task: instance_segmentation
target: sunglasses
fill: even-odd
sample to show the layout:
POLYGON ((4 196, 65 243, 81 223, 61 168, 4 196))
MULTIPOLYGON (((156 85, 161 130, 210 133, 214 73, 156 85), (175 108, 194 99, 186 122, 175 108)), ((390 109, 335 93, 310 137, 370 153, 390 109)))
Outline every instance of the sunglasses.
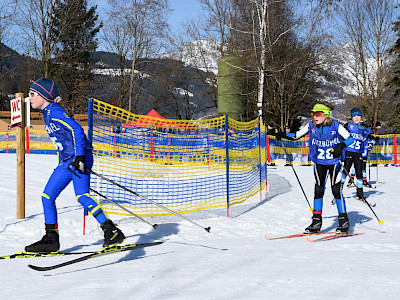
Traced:
POLYGON ((312 116, 321 117, 325 115, 322 111, 317 111, 315 112, 311 112, 311 114, 312 116))
POLYGON ((30 91, 28 94, 28 95, 30 98, 34 98, 34 97, 38 96, 38 93, 30 91))

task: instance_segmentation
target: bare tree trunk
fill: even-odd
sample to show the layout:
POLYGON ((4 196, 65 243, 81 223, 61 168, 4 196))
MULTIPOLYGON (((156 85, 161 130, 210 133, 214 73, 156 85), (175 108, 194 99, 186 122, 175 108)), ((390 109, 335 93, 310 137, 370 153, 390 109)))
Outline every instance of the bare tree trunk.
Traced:
MULTIPOLYGON (((126 93, 128 93, 128 107, 129 111, 137 109, 141 91, 135 78, 139 77, 135 75, 135 70, 138 71, 138 65, 143 63, 147 56, 155 56, 159 55, 162 48, 162 40, 167 37, 167 32, 169 28, 166 20, 169 9, 169 5, 168 0, 107 0, 110 7, 108 14, 109 18, 106 24, 113 24, 113 28, 109 28, 109 30, 104 32, 108 46, 112 49, 119 49, 118 54, 124 56, 124 61, 131 60, 131 65, 127 90, 120 90, 120 97, 124 98, 126 93), (122 40, 114 38, 116 33, 122 40), (135 104, 133 108, 133 98, 135 98, 135 104), (135 94, 135 87, 137 88, 135 94)), ((120 78, 120 86, 124 88, 126 79, 124 69, 120 78)))
POLYGON ((27 42, 26 47, 28 47, 28 53, 32 48, 36 58, 42 62, 42 73, 46 78, 49 74, 51 55, 58 41, 56 36, 53 34, 54 20, 54 13, 55 9, 59 4, 61 0, 22 0, 19 4, 19 10, 23 17, 18 19, 23 21, 17 24, 23 31, 27 42))
POLYGON ((262 0, 261 4, 255 3, 257 10, 258 21, 259 29, 259 42, 261 47, 260 56, 260 62, 258 65, 258 71, 259 75, 258 84, 258 90, 257 101, 258 115, 263 123, 262 109, 263 105, 264 93, 265 78, 266 58, 266 44, 265 37, 267 29, 267 0, 262 0))
POLYGON ((387 88, 384 82, 386 76, 383 71, 384 54, 388 51, 392 44, 393 40, 392 24, 394 16, 395 2, 391 0, 344 0, 339 10, 338 17, 342 25, 340 32, 343 38, 351 41, 354 45, 354 55, 357 59, 357 63, 353 66, 351 71, 356 80, 359 85, 358 93, 359 103, 362 107, 364 111, 364 116, 366 120, 373 124, 379 119, 379 115, 383 101, 382 96, 387 88), (372 58, 376 60, 373 65, 369 62, 372 58))

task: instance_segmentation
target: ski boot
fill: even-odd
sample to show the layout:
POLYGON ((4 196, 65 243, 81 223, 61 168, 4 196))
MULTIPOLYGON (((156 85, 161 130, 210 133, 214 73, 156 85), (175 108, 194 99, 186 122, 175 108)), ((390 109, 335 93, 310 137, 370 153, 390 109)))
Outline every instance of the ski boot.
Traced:
POLYGON ((336 230, 336 233, 341 234, 348 233, 349 229, 349 222, 348 218, 347 213, 340 213, 338 219, 338 226, 336 230))
POLYGON ((99 226, 103 229, 104 233, 104 240, 103 247, 112 247, 123 242, 125 239, 125 237, 121 230, 116 227, 114 223, 110 220, 108 220, 103 223, 99 226))
POLYGON ((317 233, 320 231, 322 224, 322 215, 320 214, 313 214, 312 218, 312 222, 310 226, 309 226, 305 229, 304 233, 309 234, 313 233, 317 233))
POLYGON ((58 251, 60 247, 58 230, 57 230, 55 225, 53 224, 50 225, 46 224, 46 233, 42 238, 41 240, 25 247, 25 251, 28 252, 44 252, 42 253, 58 252, 58 251), (54 227, 50 229, 49 227, 54 227))
POLYGON ((371 186, 370 185, 367 180, 367 178, 363 178, 363 185, 369 187, 367 186, 371 186))
POLYGON ((358 188, 357 186, 357 196, 360 201, 364 201, 362 200, 365 199, 363 191, 363 188, 358 188))

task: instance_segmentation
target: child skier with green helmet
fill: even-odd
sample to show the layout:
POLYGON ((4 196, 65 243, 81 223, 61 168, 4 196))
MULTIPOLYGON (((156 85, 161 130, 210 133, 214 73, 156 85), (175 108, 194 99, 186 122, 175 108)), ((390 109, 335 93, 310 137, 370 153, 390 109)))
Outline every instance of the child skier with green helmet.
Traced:
MULTIPOLYGON (((310 133, 309 143, 310 151, 309 157, 314 163, 314 177, 315 181, 313 210, 312 223, 305 229, 305 233, 317 233, 321 230, 322 222, 323 199, 328 172, 330 177, 332 192, 336 200, 337 209, 339 214, 337 232, 340 233, 347 233, 349 229, 349 222, 347 214, 345 201, 342 196, 341 176, 342 168, 339 160, 342 156, 343 149, 347 146, 352 144, 354 140, 346 129, 337 120, 332 120, 330 116, 334 106, 328 103, 323 102, 319 102, 311 109, 312 120, 289 138, 298 139, 310 133)), ((283 134, 281 137, 286 138, 283 134)))

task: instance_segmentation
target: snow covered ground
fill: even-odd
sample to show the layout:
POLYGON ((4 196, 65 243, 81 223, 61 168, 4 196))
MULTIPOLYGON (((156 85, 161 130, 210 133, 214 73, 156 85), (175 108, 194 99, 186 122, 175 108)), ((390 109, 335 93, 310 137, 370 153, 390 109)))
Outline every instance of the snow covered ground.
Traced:
MULTIPOLYGON (((365 193, 369 201, 377 204, 373 211, 385 222, 382 226, 364 203, 354 200, 355 188, 346 188, 344 192, 353 232, 365 232, 364 235, 317 243, 309 243, 305 237, 285 240, 266 240, 262 235, 279 236, 302 232, 310 222, 311 213, 291 168, 279 166, 269 168, 268 177, 270 188, 264 201, 231 208, 231 217, 227 218, 224 210, 185 215, 206 227, 211 225, 211 233, 175 217, 150 220, 159 224, 157 231, 133 218, 113 218, 128 237, 125 243, 165 241, 162 245, 104 256, 48 272, 39 272, 29 269, 26 264, 45 266, 67 261, 72 257, 31 258, 0 261, 0 299, 282 299, 400 299, 400 197, 399 193, 400 177, 400 168, 379 166, 379 181, 376 189, 367 189, 365 193)), ((26 219, 16 220, 16 158, 14 154, 0 154, 0 190, 1 194, 0 229, 1 256, 23 250, 24 246, 40 239, 43 234, 44 221, 40 197, 48 178, 56 164, 56 156, 46 155, 27 155, 26 168, 26 219)), ((62 251, 89 251, 101 248, 103 238, 96 223, 91 217, 87 218, 86 235, 82 235, 82 209, 76 201, 71 186, 61 194, 58 200, 60 238, 62 251)), ((331 231, 336 228, 337 216, 336 207, 330 204, 332 197, 327 187, 324 206, 323 231, 331 231)), ((295 166, 296 171, 300 178, 308 198, 312 202, 313 194, 312 167, 295 166)), ((376 181, 376 168, 371 168, 371 180, 376 181)))

